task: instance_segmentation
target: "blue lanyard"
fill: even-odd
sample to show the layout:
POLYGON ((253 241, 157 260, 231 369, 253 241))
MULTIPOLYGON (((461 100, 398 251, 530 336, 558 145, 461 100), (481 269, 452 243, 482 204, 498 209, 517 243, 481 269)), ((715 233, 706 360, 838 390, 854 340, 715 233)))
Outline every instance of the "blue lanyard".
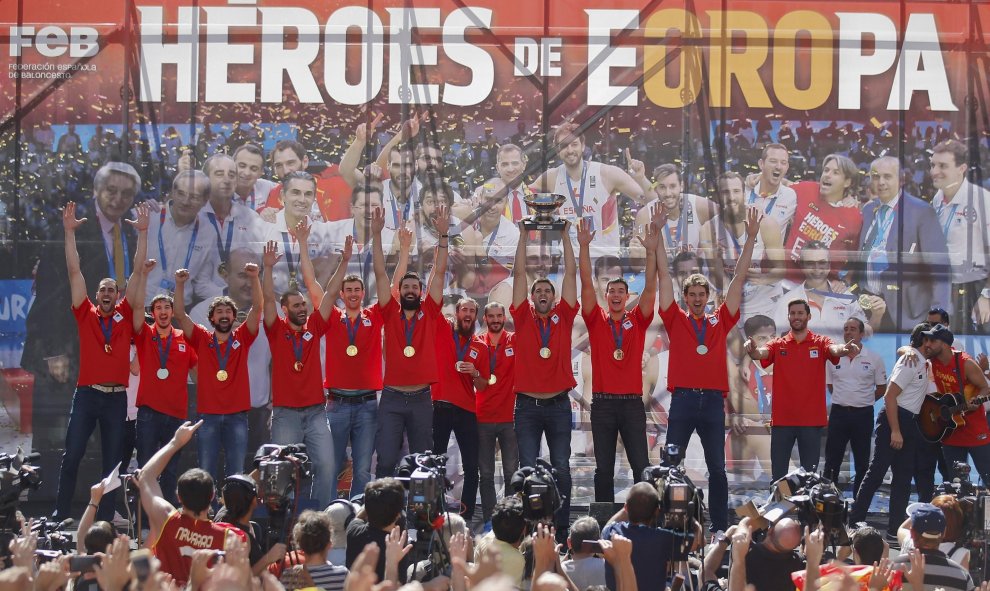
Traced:
POLYGON ((463 361, 471 343, 469 338, 462 348, 460 336, 456 331, 456 330, 452 325, 451 329, 455 347, 457 361, 463 361))
MULTIPOLYGON (((770 198, 764 212, 765 215, 769 215, 779 195, 775 194, 774 197, 770 198)), ((748 205, 753 205, 758 197, 756 193, 755 187, 751 190, 750 197, 748 200, 748 205)))
POLYGON ((301 335, 297 340, 293 330, 286 333, 286 337, 291 343, 296 361, 298 362, 302 361, 303 349, 305 342, 301 335))
POLYGON ((582 160, 582 171, 579 198, 580 198, 579 202, 574 196, 574 190, 569 176, 567 173, 566 166, 563 170, 568 190, 568 194, 575 209, 575 219, 583 219, 583 208, 587 167, 587 162, 582 160))
MULTIPOLYGON (((957 209, 958 207, 958 203, 953 203, 948 209, 948 219, 942 223, 943 234, 948 238, 949 231, 957 209)), ((941 223, 942 214, 947 209, 944 201, 940 201, 935 207, 937 215, 941 223)))
POLYGON ((174 329, 170 330, 168 338, 163 349, 162 348, 162 340, 156 329, 156 333, 153 340, 154 340, 158 354, 161 368, 166 368, 168 358, 174 334, 174 329))
MULTIPOLYGON (((163 271, 167 276, 169 269, 165 252, 163 237, 163 233, 165 221, 165 208, 163 207, 160 213, 160 223, 158 235, 158 241, 161 263, 161 267, 163 271)), ((199 219, 196 219, 187 250, 185 261, 181 268, 188 269, 190 264, 191 259, 198 234, 199 226, 199 219)))
POLYGON ((226 370, 227 365, 233 348, 230 339, 232 337, 228 337, 226 351, 221 353, 221 347, 214 331, 213 338, 213 346, 216 356, 219 370, 226 370))
POLYGON ((700 328, 697 324, 693 315, 689 315, 689 319, 696 336, 698 345, 700 346, 705 344, 705 338, 708 326, 707 315, 703 317, 700 323, 700 328))
MULTIPOLYGON (((677 223, 677 242, 684 242, 683 234, 684 234, 686 222, 686 216, 682 204, 682 210, 677 223)), ((670 229, 666 221, 662 229, 665 234, 666 241, 669 248, 673 248, 675 246, 675 242, 674 238, 671 234, 670 229)))
POLYGON ((495 375, 495 371, 497 360, 498 350, 499 346, 500 345, 496 344, 493 350, 489 343, 490 360, 490 375, 495 375))
MULTIPOLYGON (((368 248, 368 244, 366 244, 362 246, 362 251, 358 254, 361 258, 360 267, 361 265, 362 278, 367 285, 371 265, 373 252, 371 248, 368 248)), ((356 225, 356 220, 354 220, 352 228, 352 235, 355 239, 355 243, 357 238, 356 225)))
POLYGON ((886 205, 882 205, 877 209, 877 213, 871 225, 873 230, 876 232, 870 245, 871 249, 877 248, 886 242, 886 238, 893 221, 894 216, 894 212, 892 207, 886 205), (888 209, 884 212, 883 221, 880 221, 880 214, 883 207, 888 209))
POLYGON ((614 323, 611 317, 607 318, 617 350, 621 350, 622 348, 624 336, 624 329, 623 325, 626 318, 625 312, 622 319, 619 323, 614 323))
POLYGON ((552 328, 552 324, 549 319, 536 318, 537 325, 541 340, 541 346, 548 349, 550 340, 552 328))
MULTIPOLYGON (((414 181, 409 191, 409 197, 403 206, 403 219, 408 221, 413 200, 417 198, 417 193, 415 190, 415 184, 414 181)), ((397 228, 398 226, 398 211, 396 205, 397 198, 394 194, 391 195, 390 204, 393 216, 393 220, 397 228)))
POLYGON ((97 317, 100 324, 101 331, 104 337, 105 345, 109 346, 111 342, 113 326, 113 317, 111 316, 106 318, 107 322, 108 323, 104 324, 104 317, 97 312, 97 317))
POLYGON ((740 243, 738 239, 732 232, 731 228, 726 228, 726 232, 729 237, 732 241, 733 245, 735 249, 735 254, 737 257, 741 255, 741 248, 740 243))
POLYGON ((221 231, 216 216, 213 212, 208 212, 207 215, 216 232, 217 238, 217 247, 222 263, 227 263, 229 259, 233 234, 233 219, 228 220, 227 234, 226 239, 226 245, 221 240, 221 231))
POLYGON ((344 320, 349 343, 349 345, 354 345, 356 340, 357 333, 361 323, 361 318, 360 313, 353 323, 345 311, 344 315, 344 320))
POLYGON ((411 321, 406 316, 403 311, 401 318, 405 334, 406 342, 406 346, 412 346, 413 335, 418 318, 418 313, 414 314, 411 321))
POLYGON ((105 250, 109 265, 109 272, 113 279, 120 285, 131 273, 131 264, 128 243, 122 228, 120 229, 123 254, 124 272, 125 277, 121 278, 117 277, 115 261, 112 243, 109 249, 105 246, 105 250))
MULTIPOLYGON (((293 260, 293 255, 288 232, 282 232, 283 244, 284 245, 285 259, 291 279, 296 277, 295 264, 293 260)), ((306 248, 309 246, 300 244, 300 248, 306 248)))

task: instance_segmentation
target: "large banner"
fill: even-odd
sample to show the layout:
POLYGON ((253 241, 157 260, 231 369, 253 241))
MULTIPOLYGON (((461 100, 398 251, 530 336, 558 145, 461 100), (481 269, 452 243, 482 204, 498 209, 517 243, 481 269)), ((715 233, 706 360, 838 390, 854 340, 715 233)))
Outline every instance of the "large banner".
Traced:
MULTIPOLYGON (((363 3, 256 0, 51 0, 0 3, 0 277, 6 279, 0 316, 4 341, 2 399, 18 433, 3 442, 22 442, 27 433, 55 470, 78 366, 78 342, 69 302, 59 209, 77 202, 88 219, 78 240, 89 291, 101 277, 129 275, 135 239, 126 226, 118 252, 110 228, 138 202, 153 205, 148 256, 159 260, 146 300, 174 288, 173 271, 189 267, 192 277, 186 303, 195 321, 206 324, 209 300, 227 294, 245 309, 252 297, 243 264, 260 260, 261 244, 274 239, 287 254, 275 269, 277 292, 301 285, 298 250, 306 248, 321 283, 331 275, 347 235, 359 245, 350 267, 375 294, 367 243, 372 208, 385 209, 390 273, 394 268, 400 228, 414 232, 410 268, 428 275, 438 237, 431 216, 445 200, 453 215, 444 312, 452 315, 459 299, 511 304, 513 260, 527 193, 542 190, 566 195, 560 215, 593 224, 592 259, 601 306, 607 279, 623 276, 636 296, 645 285, 641 234, 653 203, 664 204, 663 234, 676 287, 694 271, 711 277, 717 307, 734 275, 749 206, 765 214, 744 293, 741 318, 729 341, 730 409, 743 417, 727 427, 726 448, 732 484, 739 493, 764 488, 769 478, 769 420, 773 398, 772 371, 758 367, 743 351, 745 338, 766 339, 788 331, 787 302, 800 296, 812 304, 811 329, 841 342, 848 319, 860 319, 869 346, 892 367, 897 341, 935 308, 945 311, 956 334, 981 335, 990 319, 986 175, 990 133, 987 79, 990 5, 976 2, 841 2, 800 6, 784 1, 371 1, 363 3), (304 168, 319 178, 316 196, 285 195, 279 178, 304 168), (178 172, 199 169, 208 175, 209 198, 172 185, 178 172), (293 231, 303 218, 314 224, 307 245, 300 246, 293 231), (371 179, 381 190, 351 193, 371 179)), ((592 500, 594 459, 590 428, 591 368, 587 331, 579 318, 572 335, 574 503, 592 500)), ((656 461, 666 433, 668 337, 655 317, 641 365, 652 458, 656 461)), ((547 277, 559 285, 563 271, 561 235, 534 235, 526 261, 527 280, 547 277)), ((698 480, 706 480, 700 445, 688 448, 687 463, 698 480)), ((270 386, 252 378, 253 404, 266 404, 270 386)), ((617 488, 633 481, 620 446, 617 488)), ((975 337, 959 346, 980 353, 975 337)))

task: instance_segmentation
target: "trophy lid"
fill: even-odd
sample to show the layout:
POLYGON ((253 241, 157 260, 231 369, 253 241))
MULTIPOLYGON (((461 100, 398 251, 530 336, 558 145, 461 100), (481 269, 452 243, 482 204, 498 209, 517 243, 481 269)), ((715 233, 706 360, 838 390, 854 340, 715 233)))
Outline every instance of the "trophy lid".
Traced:
POLYGON ((555 209, 561 205, 566 201, 566 196, 554 193, 534 193, 524 197, 525 203, 531 207, 538 208, 550 208, 555 209))

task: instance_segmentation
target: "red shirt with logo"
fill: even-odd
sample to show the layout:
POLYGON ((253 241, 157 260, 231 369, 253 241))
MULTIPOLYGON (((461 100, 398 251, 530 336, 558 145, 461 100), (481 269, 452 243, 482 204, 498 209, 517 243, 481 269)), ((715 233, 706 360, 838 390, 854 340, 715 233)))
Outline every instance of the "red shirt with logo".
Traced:
POLYGON ((411 320, 404 323, 405 315, 398 300, 394 296, 382 310, 384 323, 385 361, 384 386, 412 386, 422 384, 432 384, 438 381, 436 354, 436 330, 438 318, 442 318, 439 305, 427 294, 411 320), (411 346, 415 349, 413 357, 406 357, 403 351, 406 346, 411 346), (406 326, 410 331, 410 340, 407 341, 406 326))
POLYGON ((859 240, 862 223, 862 214, 857 206, 834 206, 821 197, 819 183, 815 181, 804 181, 790 185, 797 195, 797 203, 793 222, 789 231, 785 247, 788 254, 788 278, 798 282, 805 280, 800 265, 800 251, 807 242, 816 241, 823 243, 830 250, 832 275, 845 268, 851 254, 859 251, 859 240))
POLYGON ((142 324, 142 329, 134 337, 140 368, 140 379, 136 401, 136 407, 146 406, 158 412, 180 419, 187 419, 188 395, 187 383, 190 369, 197 364, 197 356, 191 344, 187 343, 182 331, 174 328, 170 329, 171 343, 168 336, 160 338, 156 327, 142 324), (158 372, 162 368, 161 359, 166 350, 164 368, 169 372, 165 380, 158 378, 158 372))
POLYGON ((588 330, 591 350, 592 372, 592 391, 613 394, 625 394, 641 396, 643 388, 642 361, 646 332, 653 318, 652 309, 648 316, 644 316, 639 306, 625 313, 622 319, 617 323, 611 322, 609 313, 596 304, 591 310, 581 311, 588 330), (622 359, 616 361, 614 353, 618 349, 623 350, 622 359), (616 335, 620 335, 622 345, 618 348, 616 335))
POLYGON ((431 398, 435 401, 443 401, 451 403, 469 412, 476 413, 476 393, 472 376, 455 370, 455 364, 458 360, 458 349, 463 357, 459 360, 471 363, 479 372, 481 377, 487 381, 490 375, 488 349, 484 342, 478 337, 466 338, 458 333, 456 337, 450 322, 441 315, 437 323, 437 355, 439 381, 431 385, 431 398))
MULTIPOLYGON (((965 363, 972 358, 965 352, 954 351, 953 359, 947 364, 943 364, 934 358, 930 360, 935 383, 940 394, 960 394, 959 382, 961 378, 966 399, 974 397, 981 388, 968 382, 965 375, 965 363)), ((982 404, 978 408, 965 414, 965 425, 958 427, 942 440, 942 444, 964 447, 972 447, 990 444, 990 427, 987 422, 986 412, 982 404)))
POLYGON ((88 386, 97 384, 110 385, 127 385, 130 377, 130 345, 133 334, 133 311, 125 297, 117 303, 111 316, 107 318, 102 317, 96 306, 88 296, 78 307, 71 307, 77 323, 80 343, 79 371, 77 381, 77 386, 88 386), (110 334, 108 341, 103 330, 108 330, 110 334), (108 343, 110 347, 110 353, 105 348, 108 343))
POLYGON ((152 544, 151 549, 154 555, 160 562, 160 567, 163 572, 170 574, 178 585, 183 586, 188 582, 193 552, 200 549, 223 550, 228 536, 235 536, 246 542, 248 537, 234 526, 224 523, 217 523, 207 520, 199 520, 184 514, 180 510, 175 510, 167 517, 157 540, 152 544))
POLYGON ((514 387, 516 392, 550 393, 567 391, 577 386, 571 368, 571 336, 573 324, 580 307, 578 302, 573 307, 561 298, 550 310, 547 318, 541 320, 537 316, 530 302, 527 298, 517 307, 511 305, 510 310, 516 330, 515 351, 516 358, 514 387), (539 353, 543 345, 540 332, 541 324, 544 328, 549 327, 549 337, 548 344, 551 354, 549 358, 542 358, 539 353))
POLYGON ((328 325, 317 310, 309 315, 305 325, 298 331, 291 328, 285 319, 277 317, 270 327, 266 327, 266 333, 272 354, 272 394, 273 406, 299 408, 325 403, 320 355, 320 338, 326 332, 328 325), (297 361, 303 363, 299 372, 294 368, 297 361))
POLYGON ((726 341, 728 333, 740 318, 739 311, 732 315, 724 303, 716 310, 715 314, 706 314, 703 319, 693 319, 689 313, 683 310, 674 302, 666 310, 660 310, 660 316, 666 329, 670 343, 668 378, 667 388, 671 393, 676 388, 691 388, 717 390, 723 392, 723 398, 729 389, 726 359, 726 341), (703 355, 698 353, 699 335, 708 351, 703 355))
POLYGON ((251 408, 248 362, 249 349, 257 337, 257 333, 252 333, 245 322, 230 332, 227 340, 214 342, 214 333, 197 324, 187 338, 190 344, 195 348, 198 359, 197 384, 197 413, 202 414, 230 414, 247 411, 251 408), (217 374, 220 369, 220 359, 225 359, 224 369, 229 377, 224 381, 218 380, 217 374))
POLYGON ((493 373, 496 377, 496 384, 489 383, 487 388, 478 392, 476 400, 477 408, 477 419, 479 423, 512 423, 514 418, 515 392, 514 386, 515 370, 515 332, 504 331, 497 345, 493 343, 490 333, 486 332, 478 338, 488 350, 489 377, 493 373))
POLYGON ((382 390, 382 332, 384 320, 378 303, 362 309, 352 323, 347 318, 346 311, 334 306, 327 321, 325 366, 327 371, 323 386, 328 389, 355 390, 382 390), (347 349, 352 343, 357 349, 357 354, 353 356, 347 355, 347 349), (353 343, 349 335, 353 333, 353 343))
POLYGON ((774 365, 774 382, 775 390, 771 405, 771 425, 786 426, 823 426, 827 425, 825 363, 830 362, 836 365, 841 358, 831 354, 829 348, 833 343, 829 338, 807 331, 806 337, 800 342, 795 340, 791 332, 772 340, 765 346, 770 355, 759 362, 765 368, 774 365))
MULTIPOLYGON (((337 165, 330 165, 322 172, 316 176, 317 186, 316 203, 325 221, 335 221, 352 218, 350 209, 352 188, 347 183, 340 173, 337 165)), ((281 195, 282 184, 276 184, 269 193, 265 206, 278 210, 283 209, 284 205, 281 195)))

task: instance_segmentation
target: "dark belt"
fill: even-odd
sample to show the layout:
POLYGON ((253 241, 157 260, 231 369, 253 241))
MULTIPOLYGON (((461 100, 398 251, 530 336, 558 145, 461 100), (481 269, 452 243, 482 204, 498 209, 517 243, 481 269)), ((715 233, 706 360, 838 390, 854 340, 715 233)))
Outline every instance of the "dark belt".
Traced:
POLYGON ((423 393, 430 394, 431 390, 431 386, 427 386, 418 390, 408 391, 403 390, 399 390, 386 386, 382 390, 387 390, 392 393, 398 394, 404 396, 415 396, 423 394, 423 393))
POLYGON ((600 392, 592 392, 592 400, 637 400, 637 401, 641 400, 641 394, 620 394, 600 392))
POLYGON ((564 391, 559 394, 550 398, 542 399, 520 393, 517 393, 517 400, 526 401, 533 404, 538 407, 554 405, 563 402, 568 401, 569 399, 568 391, 564 391))
POLYGON ((717 393, 721 395, 726 394, 723 391, 715 389, 697 388, 675 387, 673 392, 695 393, 699 394, 710 393, 717 393))
POLYGON ((92 384, 93 385, 82 386, 89 388, 105 393, 115 393, 126 392, 126 386, 120 385, 114 385, 92 384))
POLYGON ((865 406, 852 406, 837 404, 833 402, 831 406, 832 408, 836 408, 846 410, 850 410, 857 411, 867 409, 873 410, 873 405, 865 406))
POLYGON ((348 403, 355 404, 375 400, 377 399, 377 394, 374 392, 362 395, 353 395, 349 396, 333 394, 332 390, 329 396, 331 401, 338 401, 344 403, 348 403))

